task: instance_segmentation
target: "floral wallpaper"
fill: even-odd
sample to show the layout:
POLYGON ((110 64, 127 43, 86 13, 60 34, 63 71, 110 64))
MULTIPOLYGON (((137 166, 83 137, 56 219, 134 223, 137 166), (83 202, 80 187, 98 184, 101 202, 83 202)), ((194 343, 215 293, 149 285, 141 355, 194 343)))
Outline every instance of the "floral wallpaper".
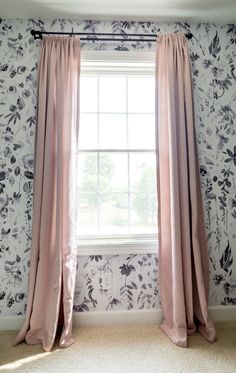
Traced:
MULTIPOLYGON (((126 33, 137 33, 192 32, 193 38, 188 42, 192 65, 196 127, 201 176, 210 259, 210 284, 209 301, 211 305, 227 305, 236 304, 236 71, 236 25, 194 24, 161 24, 146 22, 127 22, 75 21, 59 19, 50 21, 32 19, 26 20, 14 20, 0 19, 0 206, 0 315, 12 315, 23 314, 26 309, 31 240, 32 203, 34 171, 34 147, 36 123, 37 65, 41 41, 35 41, 30 33, 31 29, 54 31, 77 31, 121 33, 124 41, 107 43, 97 42, 82 43, 82 49, 114 50, 119 51, 156 49, 152 43, 126 42, 126 33)), ((158 254, 138 255, 132 253, 128 256, 122 255, 78 257, 78 268, 74 307, 75 311, 142 309, 158 308, 160 304, 158 285, 158 254)))
POLYGON ((128 256, 115 255, 113 256, 105 256, 95 255, 87 257, 79 257, 75 294, 74 307, 74 311, 101 311, 108 310, 141 309, 160 308, 157 273, 158 269, 157 256, 153 254, 142 255, 132 254, 128 256))

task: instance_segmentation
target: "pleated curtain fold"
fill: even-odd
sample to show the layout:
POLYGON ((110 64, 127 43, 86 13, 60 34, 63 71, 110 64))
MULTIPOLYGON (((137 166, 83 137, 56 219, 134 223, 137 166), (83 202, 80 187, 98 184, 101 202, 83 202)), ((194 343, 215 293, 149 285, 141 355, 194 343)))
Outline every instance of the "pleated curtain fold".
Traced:
POLYGON ((16 339, 15 345, 24 340, 29 344, 42 343, 44 351, 51 351, 58 331, 60 335, 59 347, 66 347, 73 343, 72 332, 72 317, 77 255, 76 240, 76 188, 77 162, 76 157, 78 136, 79 102, 80 48, 80 40, 68 37, 43 37, 39 66, 38 101, 38 114, 36 138, 34 190, 32 232, 32 243, 28 299, 26 315, 26 320, 16 339))
POLYGON ((197 329, 209 342, 215 342, 216 334, 214 326, 209 318, 208 311, 208 253, 204 222, 196 142, 194 128, 194 119, 191 70, 187 42, 183 34, 166 34, 158 37, 157 46, 156 73, 156 138, 157 160, 158 217, 159 225, 159 264, 161 301, 164 317, 161 328, 177 346, 187 347, 187 335, 192 335, 197 329))

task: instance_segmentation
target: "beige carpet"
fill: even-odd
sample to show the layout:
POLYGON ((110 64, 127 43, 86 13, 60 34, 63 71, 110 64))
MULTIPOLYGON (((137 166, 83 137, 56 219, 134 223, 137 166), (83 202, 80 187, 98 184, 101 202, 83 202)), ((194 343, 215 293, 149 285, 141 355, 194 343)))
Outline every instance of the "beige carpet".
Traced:
POLYGON ((185 349, 177 347, 170 342, 157 326, 136 326, 96 327, 76 329, 74 333, 77 342, 63 351, 56 346, 52 352, 48 353, 42 352, 41 346, 28 346, 23 343, 16 347, 11 347, 14 339, 14 334, 1 332, 0 337, 0 372, 35 372, 44 373, 49 372, 56 373, 115 373, 122 372, 126 373, 141 372, 149 373, 156 372, 190 373, 194 372, 209 373, 236 373, 236 323, 217 324, 218 338, 216 344, 209 344, 198 334, 189 338, 189 347, 185 349))

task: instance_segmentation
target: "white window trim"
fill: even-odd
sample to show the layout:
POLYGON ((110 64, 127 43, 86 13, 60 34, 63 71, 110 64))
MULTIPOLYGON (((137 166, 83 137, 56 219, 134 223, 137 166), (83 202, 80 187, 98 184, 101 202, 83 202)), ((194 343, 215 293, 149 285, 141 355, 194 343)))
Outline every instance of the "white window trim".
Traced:
MULTIPOLYGON (((138 51, 134 52, 104 51, 82 51, 81 56, 82 63, 81 66, 81 76, 86 75, 111 75, 114 71, 116 76, 118 74, 141 75, 150 75, 155 73, 155 52, 138 51), (114 61, 114 68, 110 66, 110 61, 114 61)), ((124 235, 94 236, 90 239, 86 236, 82 236, 78 237, 77 254, 79 256, 98 255, 118 255, 141 254, 157 254, 158 250, 158 233, 154 234, 148 234, 138 235, 134 234, 124 235)), ((81 150, 81 152, 86 152, 86 150, 81 150)))
POLYGON ((149 75, 155 73, 155 53, 151 52, 144 52, 136 51, 138 52, 100 51, 82 51, 81 56, 81 75, 95 75, 99 74, 106 75, 112 75, 112 71, 117 75, 121 74, 138 75, 149 75), (114 67, 110 66, 111 60, 114 67))
POLYGON ((158 241, 157 234, 147 234, 145 235, 119 235, 119 237, 115 236, 93 236, 93 238, 89 240, 87 238, 80 237, 78 240, 78 256, 91 255, 99 255, 138 254, 146 254, 157 253, 158 249, 158 241))

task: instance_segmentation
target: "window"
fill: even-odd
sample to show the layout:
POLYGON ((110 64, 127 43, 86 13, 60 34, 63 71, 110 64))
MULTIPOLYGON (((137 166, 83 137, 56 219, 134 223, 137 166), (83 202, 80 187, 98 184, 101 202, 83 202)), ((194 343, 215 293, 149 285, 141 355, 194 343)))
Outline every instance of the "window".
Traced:
POLYGON ((79 194, 78 213, 78 223, 79 247, 89 246, 96 247, 116 246, 115 252, 125 246, 136 245, 150 246, 147 244, 156 240, 157 226, 155 137, 155 96, 154 63, 106 60, 97 62, 93 61, 82 63, 82 72, 80 88, 80 121, 78 189, 79 194))

